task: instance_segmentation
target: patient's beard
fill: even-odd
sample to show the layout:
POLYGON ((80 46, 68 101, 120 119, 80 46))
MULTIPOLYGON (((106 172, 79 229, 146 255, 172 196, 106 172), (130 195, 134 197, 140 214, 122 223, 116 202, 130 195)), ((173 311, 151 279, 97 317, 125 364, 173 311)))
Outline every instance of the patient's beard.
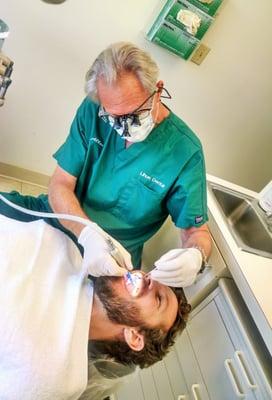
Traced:
POLYGON ((140 309, 131 301, 124 300, 116 294, 112 285, 116 279, 121 279, 117 277, 100 277, 96 279, 94 288, 96 294, 99 298, 105 309, 108 317, 110 321, 114 323, 126 325, 132 327, 141 326, 145 325, 143 320, 140 317, 140 309))

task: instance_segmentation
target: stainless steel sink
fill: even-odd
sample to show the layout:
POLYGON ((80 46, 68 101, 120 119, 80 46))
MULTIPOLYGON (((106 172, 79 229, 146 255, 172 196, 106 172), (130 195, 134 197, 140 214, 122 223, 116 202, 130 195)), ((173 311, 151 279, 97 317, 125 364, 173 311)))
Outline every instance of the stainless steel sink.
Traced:
POLYGON ((272 235, 269 231, 266 223, 265 214, 260 208, 256 200, 255 199, 240 193, 215 184, 209 183, 208 185, 208 189, 212 194, 218 204, 224 218, 237 244, 242 250, 257 254, 266 257, 272 258, 272 235))

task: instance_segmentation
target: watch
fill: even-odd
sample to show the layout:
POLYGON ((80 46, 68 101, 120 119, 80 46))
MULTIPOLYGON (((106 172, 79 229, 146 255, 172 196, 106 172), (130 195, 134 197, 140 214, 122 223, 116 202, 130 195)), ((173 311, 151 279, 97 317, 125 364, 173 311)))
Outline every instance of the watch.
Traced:
POLYGON ((199 246, 192 246, 197 249, 201 252, 202 258, 202 262, 201 267, 198 273, 199 274, 204 272, 205 268, 209 266, 207 259, 207 257, 203 248, 199 246))

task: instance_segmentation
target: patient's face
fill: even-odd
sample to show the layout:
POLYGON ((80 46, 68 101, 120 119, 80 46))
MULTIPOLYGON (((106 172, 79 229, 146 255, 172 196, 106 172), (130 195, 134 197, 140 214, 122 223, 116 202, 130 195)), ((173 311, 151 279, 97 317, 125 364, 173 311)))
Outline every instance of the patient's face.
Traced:
POLYGON ((176 296, 172 289, 153 280, 147 275, 143 273, 143 287, 138 297, 133 297, 126 281, 125 277, 103 277, 97 278, 95 285, 95 290, 107 311, 109 319, 116 323, 124 324, 130 326, 147 326, 151 328, 160 328, 167 332, 173 324, 177 316, 178 304, 176 296))

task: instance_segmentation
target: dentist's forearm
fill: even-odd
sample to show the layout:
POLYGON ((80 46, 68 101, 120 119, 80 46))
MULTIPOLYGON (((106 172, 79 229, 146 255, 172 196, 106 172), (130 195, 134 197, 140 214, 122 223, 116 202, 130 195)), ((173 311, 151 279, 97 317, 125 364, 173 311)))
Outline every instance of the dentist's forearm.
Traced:
POLYGON ((197 228, 191 228, 184 230, 181 231, 181 236, 182 240, 183 248, 196 247, 197 247, 203 250, 207 259, 208 259, 211 253, 212 243, 210 234, 207 226, 206 224, 201 227, 197 228))
MULTIPOLYGON (((78 216, 85 219, 90 219, 83 210, 76 196, 72 190, 64 185, 60 184, 51 184, 49 188, 48 198, 51 207, 55 213, 59 213, 78 216)), ((85 226, 78 222, 70 221, 62 219, 59 219, 59 222, 67 229, 74 233, 78 237, 85 226)))

